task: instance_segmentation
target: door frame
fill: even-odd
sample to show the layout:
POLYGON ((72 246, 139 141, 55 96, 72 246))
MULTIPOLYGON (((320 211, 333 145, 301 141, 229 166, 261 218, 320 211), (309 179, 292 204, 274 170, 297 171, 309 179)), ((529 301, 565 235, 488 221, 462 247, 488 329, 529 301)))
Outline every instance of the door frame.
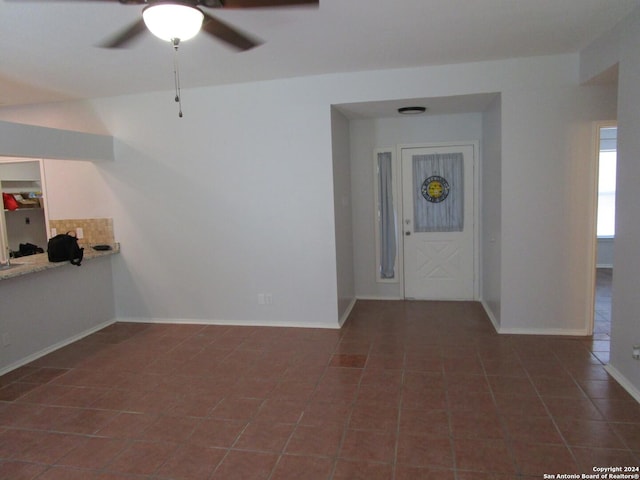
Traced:
MULTIPOLYGON (((481 267, 479 261, 481 230, 481 226, 479 221, 480 185, 480 177, 481 161, 478 141, 455 141, 453 142, 435 142, 400 144, 396 144, 396 156, 400 178, 404 175, 402 168, 402 151, 406 149, 425 148, 452 147, 463 146, 472 148, 473 154, 472 164, 473 168, 472 178, 473 186, 473 219, 472 223, 473 233, 473 273, 474 277, 473 282, 473 300, 480 300, 481 267)), ((402 298, 406 299, 405 288, 404 265, 404 236, 402 224, 398 228, 398 238, 403 240, 398 244, 398 252, 400 291, 402 298)), ((398 206, 398 217, 401 223, 404 216, 404 206, 401 200, 398 206)), ((399 199, 404 198, 402 182, 400 182, 399 199)))
POLYGON ((595 121, 592 125, 592 145, 590 159, 591 163, 590 168, 590 174, 591 178, 588 181, 590 185, 590 196, 588 217, 590 234, 588 240, 587 248, 588 254, 588 271, 586 277, 586 298, 588 299, 587 310, 587 317, 585 320, 585 329, 587 337, 593 335, 595 324, 596 277, 597 275, 597 245, 598 241, 597 232, 597 214, 598 210, 599 176, 600 132, 601 128, 618 127, 618 120, 606 120, 604 121, 595 121))

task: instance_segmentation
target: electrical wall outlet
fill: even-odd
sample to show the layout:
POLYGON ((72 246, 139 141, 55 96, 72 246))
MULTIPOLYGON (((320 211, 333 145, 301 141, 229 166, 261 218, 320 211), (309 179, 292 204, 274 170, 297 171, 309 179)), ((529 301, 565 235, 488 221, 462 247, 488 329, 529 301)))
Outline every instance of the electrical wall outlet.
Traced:
POLYGON ((633 345, 632 350, 632 357, 636 360, 640 360, 640 344, 635 344, 637 345, 633 345))
POLYGON ((51 230, 51 235, 52 237, 57 235, 57 230, 58 229, 54 228, 49 229, 51 230))
POLYGON ((83 228, 79 227, 77 227, 76 230, 76 237, 79 239, 83 239, 84 237, 83 228))
POLYGON ((10 343, 10 338, 9 333, 6 332, 2 334, 2 346, 5 347, 9 346, 11 342, 10 343))
POLYGON ((272 294, 268 293, 259 293, 258 296, 258 304, 261 305, 271 305, 273 302, 272 294))

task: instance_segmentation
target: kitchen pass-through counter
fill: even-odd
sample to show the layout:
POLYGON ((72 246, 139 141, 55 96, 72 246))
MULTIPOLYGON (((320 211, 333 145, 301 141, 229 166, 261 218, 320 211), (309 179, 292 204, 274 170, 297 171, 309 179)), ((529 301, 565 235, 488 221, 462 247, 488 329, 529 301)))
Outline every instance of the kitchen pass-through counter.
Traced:
POLYGON ((96 251, 85 245, 83 262, 79 267, 66 262, 49 263, 47 253, 12 259, 13 263, 9 269, 0 270, 0 356, 0 376, 102 328, 116 321, 114 293, 113 266, 121 263, 120 246, 113 242, 111 251, 96 251))
MULTIPOLYGON (((72 266, 69 261, 61 262, 49 262, 47 253, 39 254, 15 258, 11 260, 11 267, 0 269, 0 280, 3 280, 44 271, 55 268, 66 266, 72 266)), ((119 243, 111 244, 112 250, 95 250, 90 247, 85 247, 84 254, 82 262, 119 253, 120 249, 119 243)))

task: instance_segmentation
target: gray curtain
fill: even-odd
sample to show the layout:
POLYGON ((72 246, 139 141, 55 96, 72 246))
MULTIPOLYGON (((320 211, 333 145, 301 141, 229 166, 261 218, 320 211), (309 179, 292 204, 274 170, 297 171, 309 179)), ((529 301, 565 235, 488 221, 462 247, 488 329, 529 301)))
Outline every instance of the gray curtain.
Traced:
POLYGON ((381 152, 377 155, 379 178, 379 192, 378 192, 380 215, 379 221, 380 239, 380 276, 384 279, 391 279, 395 278, 396 238, 396 220, 393 199, 392 157, 390 152, 381 152))
POLYGON ((412 159, 413 168, 414 232, 450 232, 463 230, 464 214, 463 208, 464 196, 463 153, 458 153, 442 154, 414 155, 412 159), (434 191, 427 187, 434 184, 438 186, 434 191), (429 196, 430 191, 435 196, 429 196))

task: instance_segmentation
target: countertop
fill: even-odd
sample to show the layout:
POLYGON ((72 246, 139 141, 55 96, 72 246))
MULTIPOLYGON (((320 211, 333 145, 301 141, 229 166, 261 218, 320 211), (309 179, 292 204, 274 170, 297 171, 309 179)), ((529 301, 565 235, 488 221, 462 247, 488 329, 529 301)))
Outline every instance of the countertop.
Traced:
MULTIPOLYGON (((11 260, 11 266, 7 269, 0 269, 0 280, 3 280, 29 274, 31 274, 55 268, 66 266, 78 267, 71 265, 69 261, 61 262, 49 262, 47 253, 39 254, 16 258, 11 260)), ((97 251, 90 247, 85 247, 81 268, 85 261, 90 261, 93 259, 116 254, 120 252, 120 246, 118 242, 112 245, 112 250, 101 251, 97 251)))

